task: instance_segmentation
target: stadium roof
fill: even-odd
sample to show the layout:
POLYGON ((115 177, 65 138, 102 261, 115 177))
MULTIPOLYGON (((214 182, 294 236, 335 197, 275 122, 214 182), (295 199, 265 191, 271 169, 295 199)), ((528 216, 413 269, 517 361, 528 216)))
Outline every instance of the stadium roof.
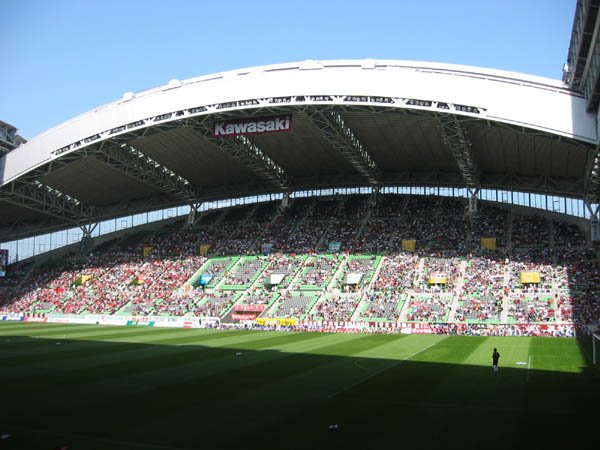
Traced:
POLYGON ((248 68, 170 83, 141 93, 125 93, 120 100, 97 108, 44 133, 0 158, 0 242, 133 213, 171 206, 246 195, 335 187, 405 185, 487 188, 551 194, 597 201, 596 184, 590 182, 598 139, 595 114, 587 111, 585 98, 561 81, 502 71, 454 65, 384 60, 344 60, 336 61, 312 61, 248 68))

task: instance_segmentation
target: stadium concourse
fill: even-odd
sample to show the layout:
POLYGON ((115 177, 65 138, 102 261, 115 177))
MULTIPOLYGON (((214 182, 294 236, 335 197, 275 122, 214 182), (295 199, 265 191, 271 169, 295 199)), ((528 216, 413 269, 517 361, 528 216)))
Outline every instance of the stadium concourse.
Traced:
POLYGON ((139 324, 195 327, 208 326, 400 333, 437 333, 490 335, 567 336, 590 332, 600 319, 600 284, 596 255, 577 226, 538 216, 524 216, 481 202, 478 215, 469 215, 467 200, 429 196, 383 195, 353 195, 347 196, 296 198, 286 207, 270 202, 206 212, 193 227, 183 220, 151 231, 141 231, 103 244, 88 254, 76 254, 42 263, 27 262, 11 266, 6 278, 0 280, 0 317, 30 321, 139 324))

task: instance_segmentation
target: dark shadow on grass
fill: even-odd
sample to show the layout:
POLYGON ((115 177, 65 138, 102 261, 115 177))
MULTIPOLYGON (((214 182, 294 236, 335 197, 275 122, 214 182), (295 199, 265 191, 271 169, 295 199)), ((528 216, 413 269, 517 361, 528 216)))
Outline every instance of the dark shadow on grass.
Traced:
MULTIPOLYGON (((392 448, 477 449, 503 448, 585 449, 598 447, 598 434, 592 423, 600 403, 600 376, 596 368, 583 368, 581 373, 505 368, 495 375, 490 367, 420 362, 409 360, 362 358, 335 355, 341 345, 324 341, 317 354, 289 353, 272 350, 248 350, 246 345, 211 347, 209 341, 226 335, 194 336, 208 345, 186 344, 184 338, 168 339, 168 332, 160 330, 172 345, 0 336, 0 381, 1 385, 0 434, 9 433, 13 437, 0 441, 1 450, 48 449, 67 444, 70 450, 129 449, 307 449, 323 448, 362 449, 392 448), (328 430, 331 424, 338 424, 337 432, 328 430)), ((316 333, 261 334, 233 332, 226 337, 249 335, 263 346, 299 343, 325 337, 316 333)), ((400 336, 360 335, 344 344, 354 353, 404 338, 400 336)), ((472 338, 476 348, 484 338, 472 338)))

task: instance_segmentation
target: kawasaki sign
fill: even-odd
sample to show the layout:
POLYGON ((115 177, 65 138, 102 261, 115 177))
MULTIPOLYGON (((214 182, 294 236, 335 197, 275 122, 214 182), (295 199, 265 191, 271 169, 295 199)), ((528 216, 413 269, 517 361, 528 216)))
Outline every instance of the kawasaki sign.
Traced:
POLYGON ((277 116, 254 118, 248 119, 232 120, 215 122, 212 135, 214 137, 229 137, 241 135, 246 135, 266 133, 283 132, 289 131, 291 128, 292 115, 283 115, 277 116))

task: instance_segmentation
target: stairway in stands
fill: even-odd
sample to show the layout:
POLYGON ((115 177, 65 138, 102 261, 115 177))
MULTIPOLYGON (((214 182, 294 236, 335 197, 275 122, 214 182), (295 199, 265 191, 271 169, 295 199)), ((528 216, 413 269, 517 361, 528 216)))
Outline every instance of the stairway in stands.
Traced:
POLYGON ((453 295, 448 322, 454 322, 456 313, 458 306, 459 301, 462 297, 462 294, 464 282, 464 277, 467 265, 467 261, 463 260, 460 264, 459 271, 459 276, 454 290, 453 295))

